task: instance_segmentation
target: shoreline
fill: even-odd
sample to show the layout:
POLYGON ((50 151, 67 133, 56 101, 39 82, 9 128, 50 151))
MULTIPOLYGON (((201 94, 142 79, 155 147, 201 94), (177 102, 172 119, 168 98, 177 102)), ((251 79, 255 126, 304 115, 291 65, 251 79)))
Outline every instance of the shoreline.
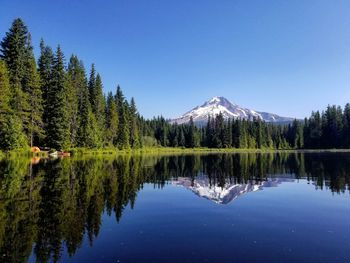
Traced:
MULTIPOLYGON (((250 149, 228 148, 183 148, 161 147, 156 147, 152 148, 128 149, 121 150, 115 149, 97 149, 75 148, 70 149, 65 152, 71 153, 72 157, 89 156, 107 156, 130 155, 158 155, 181 154, 213 154, 238 153, 236 154, 251 153, 261 154, 268 153, 314 153, 350 153, 350 149, 250 149)), ((0 159, 4 159, 4 158, 21 156, 26 157, 45 157, 49 158, 48 152, 43 152, 33 153, 28 150, 18 150, 16 151, 4 152, 0 151, 0 159)))

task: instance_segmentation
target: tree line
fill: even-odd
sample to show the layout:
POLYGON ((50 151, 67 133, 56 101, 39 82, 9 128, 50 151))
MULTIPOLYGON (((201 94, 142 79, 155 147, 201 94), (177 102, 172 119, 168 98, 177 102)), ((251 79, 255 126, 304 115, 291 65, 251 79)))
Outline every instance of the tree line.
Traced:
POLYGON ((320 111, 312 112, 311 117, 300 120, 295 120, 291 123, 287 124, 280 124, 268 123, 256 118, 253 120, 233 119, 225 120, 221 113, 216 116, 208 118, 207 126, 198 127, 194 123, 192 118, 188 124, 183 125, 171 124, 161 117, 145 122, 149 128, 148 135, 153 136, 160 145, 171 147, 186 147, 190 148, 197 147, 220 148, 261 149, 319 149, 342 148, 350 148, 350 104, 347 104, 343 110, 340 106, 328 106, 325 111, 319 112, 320 111))
POLYGON ((243 148, 295 149, 310 148, 350 148, 350 104, 344 107, 330 106, 323 112, 313 112, 310 117, 302 121, 298 120, 286 125, 276 125, 264 122, 258 119, 252 121, 242 120, 225 120, 221 114, 209 118, 207 125, 203 127, 196 126, 193 121, 183 125, 171 124, 163 116, 147 120, 138 113, 134 98, 128 101, 125 97, 119 85, 114 93, 104 94, 102 80, 93 63, 87 75, 84 64, 76 55, 72 54, 67 62, 59 44, 55 51, 41 39, 40 46, 40 55, 37 61, 34 55, 30 32, 22 20, 18 17, 16 18, 0 43, 0 150, 10 150, 26 148, 30 146, 45 146, 57 149, 65 149, 77 147, 98 148, 116 147, 123 149, 157 146, 176 147, 243 148))

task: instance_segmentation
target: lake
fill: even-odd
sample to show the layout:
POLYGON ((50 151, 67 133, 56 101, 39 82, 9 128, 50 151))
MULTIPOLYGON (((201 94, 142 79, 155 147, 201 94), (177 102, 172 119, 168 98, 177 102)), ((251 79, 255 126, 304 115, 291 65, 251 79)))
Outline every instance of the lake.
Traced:
POLYGON ((136 156, 69 158, 52 160, 35 158, 31 159, 16 158, 0 161, 0 262, 213 262, 350 262, 350 153, 295 153, 257 154, 242 154, 219 154, 163 156, 136 156))

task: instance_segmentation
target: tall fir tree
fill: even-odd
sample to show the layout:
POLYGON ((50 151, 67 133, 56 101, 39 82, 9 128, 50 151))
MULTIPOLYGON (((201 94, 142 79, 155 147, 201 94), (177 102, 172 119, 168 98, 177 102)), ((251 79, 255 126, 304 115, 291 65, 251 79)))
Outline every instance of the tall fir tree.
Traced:
POLYGON ((109 92, 107 97, 106 116, 106 134, 107 144, 117 146, 118 134, 119 117, 118 115, 116 103, 112 93, 113 92, 109 92))
POLYGON ((244 120, 240 122, 239 123, 239 148, 244 148, 242 149, 248 148, 248 139, 247 128, 246 121, 244 120))
POLYGON ((48 146, 58 149, 61 149, 67 146, 69 137, 68 130, 68 124, 66 98, 66 86, 66 74, 64 64, 64 56, 61 50, 60 46, 58 46, 55 55, 53 63, 52 78, 48 92, 48 99, 47 103, 48 115, 46 131, 47 137, 47 142, 48 146))
POLYGON ((32 51, 28 49, 28 44, 30 41, 27 27, 21 19, 17 18, 13 22, 11 27, 0 44, 0 56, 6 63, 9 74, 11 93, 11 99, 10 104, 15 114, 19 117, 21 122, 25 124, 29 124, 28 118, 30 107, 28 102, 29 96, 25 91, 26 87, 24 87, 26 80, 26 67, 28 64, 28 53, 32 51))
POLYGON ((43 111, 42 98, 42 94, 40 84, 40 76, 38 72, 31 41, 31 36, 28 32, 28 36, 26 46, 26 54, 24 62, 25 66, 22 83, 22 87, 28 98, 28 118, 23 119, 23 123, 24 129, 27 135, 30 144, 32 147, 34 143, 38 144, 43 137, 43 122, 42 117, 43 111))
POLYGON ((239 124, 239 120, 233 120, 232 123, 232 147, 237 148, 239 148, 240 147, 239 142, 240 133, 239 124))
POLYGON ((44 126, 47 124, 48 120, 48 95, 51 82, 52 78, 52 74, 54 55, 52 49, 48 46, 46 46, 43 39, 41 39, 40 44, 40 56, 38 60, 38 66, 40 77, 40 83, 42 96, 43 114, 43 118, 44 126))
POLYGON ((98 125, 95 116, 92 111, 92 108, 90 102, 90 98, 89 85, 87 80, 85 76, 85 71, 83 67, 82 63, 80 63, 80 69, 78 85, 78 103, 79 121, 79 125, 77 133, 77 146, 82 147, 96 148, 102 146, 101 129, 98 125))
POLYGON ((79 96, 78 106, 80 119, 79 117, 79 126, 77 136, 77 145, 80 147, 86 147, 88 146, 89 136, 88 130, 89 124, 89 113, 91 110, 90 108, 89 93, 87 85, 87 81, 85 78, 85 86, 82 82, 81 92, 79 96))
POLYGON ((216 116, 215 121, 214 142, 213 140, 215 149, 216 148, 220 148, 224 147, 223 142, 224 137, 224 133, 225 129, 224 130, 225 125, 225 121, 222 113, 221 112, 216 116))
POLYGON ((134 98, 131 98, 130 105, 130 129, 130 144, 132 148, 138 148, 141 146, 140 141, 139 130, 139 126, 138 119, 139 121, 136 105, 134 98))
POLYGON ((25 64, 27 53, 28 34, 28 30, 26 26, 20 18, 16 18, 13 22, 11 27, 4 38, 1 42, 0 46, 1 46, 0 50, 1 52, 0 57, 6 62, 10 75, 10 83, 14 85, 15 83, 21 86, 26 69, 25 64))
MULTIPOLYGON (((80 118, 83 118, 83 116, 81 109, 84 93, 86 89, 86 81, 85 70, 83 64, 76 55, 72 55, 69 62, 68 66, 67 77, 67 89, 66 93, 67 109, 67 115, 69 128, 70 147, 78 146, 78 134, 79 126, 81 122, 80 118)), ((87 114, 84 117, 87 118, 87 114)))
POLYGON ((319 111, 312 112, 312 113, 310 118, 305 120, 304 130, 305 146, 307 148, 321 148, 322 138, 322 120, 321 115, 319 111))
POLYGON ((89 114, 90 126, 90 130, 95 130, 95 135, 91 138, 90 142, 94 141, 93 145, 101 145, 103 138, 103 131, 101 127, 105 127, 105 121, 104 117, 105 109, 105 103, 103 93, 103 89, 101 77, 98 73, 96 74, 95 66, 96 65, 92 64, 90 74, 88 85, 89 95, 90 108, 93 115, 89 114), (101 128, 99 128, 98 130, 97 126, 101 128))
POLYGON ((105 124, 104 123, 105 101, 103 93, 103 86, 101 77, 99 73, 97 73, 96 78, 95 85, 94 87, 92 101, 93 99, 92 109, 99 123, 99 125, 103 126, 105 124))
POLYGON ((342 137, 343 121, 342 114, 342 110, 341 108, 334 105, 332 106, 328 106, 324 114, 323 119, 323 145, 327 148, 336 148, 341 147, 342 142, 341 141, 342 137))
POLYGON ((93 65, 92 63, 89 78, 88 86, 89 94, 89 98, 90 104, 92 109, 95 109, 95 99, 94 101, 95 95, 96 77, 96 72, 94 63, 93 65))
POLYGON ((223 145, 225 148, 229 148, 232 147, 232 128, 231 119, 228 119, 225 124, 224 126, 223 139, 223 145))
POLYGON ((185 143, 185 138, 184 134, 183 127, 180 127, 179 137, 178 142, 179 146, 184 147, 186 142, 185 143))
POLYGON ((95 115, 93 113, 91 108, 89 106, 88 113, 88 117, 86 133, 86 137, 85 146, 91 148, 101 148, 102 146, 101 129, 98 125, 95 115))
POLYGON ((118 84, 117 91, 115 97, 116 104, 118 113, 119 124, 118 126, 117 145, 119 149, 125 149, 130 148, 129 135, 130 134, 129 129, 128 110, 127 105, 126 105, 124 96, 121 89, 119 85, 118 84))
POLYGON ((30 64, 28 66, 28 74, 29 76, 27 85, 26 90, 29 96, 29 103, 30 107, 28 129, 29 140, 31 146, 36 145, 43 139, 44 133, 44 126, 42 118, 43 112, 42 98, 42 94, 40 84, 40 77, 37 68, 34 56, 32 56, 30 60, 30 64))
POLYGON ((263 140, 263 134, 262 134, 263 132, 262 123, 260 119, 256 119, 254 120, 256 133, 255 132, 256 143, 257 148, 261 149, 262 148, 264 143, 263 140))
POLYGON ((188 128, 187 143, 186 147, 192 148, 196 147, 196 138, 195 131, 196 133, 195 127, 192 116, 191 115, 189 124, 188 128))

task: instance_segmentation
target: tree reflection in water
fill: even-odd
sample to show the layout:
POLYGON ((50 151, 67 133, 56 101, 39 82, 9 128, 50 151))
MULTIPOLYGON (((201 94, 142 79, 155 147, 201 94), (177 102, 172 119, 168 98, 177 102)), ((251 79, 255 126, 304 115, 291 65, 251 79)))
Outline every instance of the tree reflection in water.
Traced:
POLYGON ((70 256, 74 255, 82 244, 85 234, 92 245, 99 232, 101 225, 101 217, 104 211, 109 215, 114 215, 118 223, 121 219, 124 208, 129 205, 133 209, 139 190, 147 183, 153 184, 155 188, 161 188, 169 182, 193 188, 204 179, 207 187, 225 188, 229 185, 262 185, 280 178, 298 179, 304 178, 313 183, 317 189, 328 189, 334 193, 343 193, 349 190, 350 166, 350 154, 285 154, 229 154, 162 156, 120 156, 116 158, 99 158, 43 160, 17 159, 1 160, 0 166, 0 262, 26 262, 33 251, 38 262, 58 261, 64 248, 70 256))

